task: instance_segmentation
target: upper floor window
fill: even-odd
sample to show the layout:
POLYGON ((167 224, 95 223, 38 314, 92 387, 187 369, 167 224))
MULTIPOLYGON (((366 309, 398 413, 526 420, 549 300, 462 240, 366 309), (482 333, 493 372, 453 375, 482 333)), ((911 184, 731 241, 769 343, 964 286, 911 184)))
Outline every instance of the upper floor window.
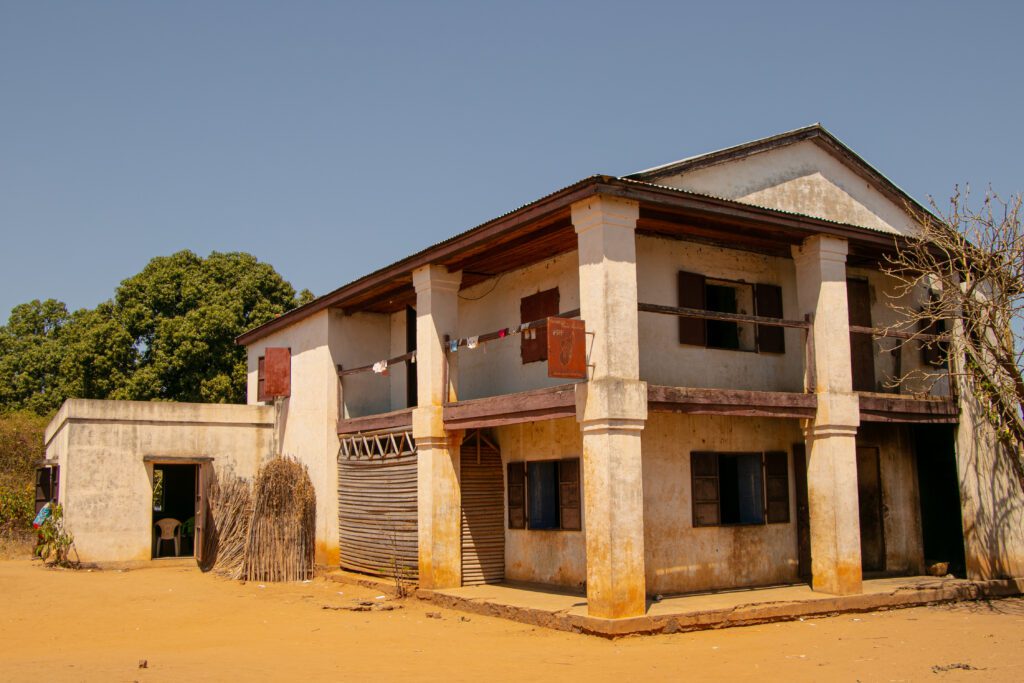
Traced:
MULTIPOLYGON (((700 274, 679 271, 678 291, 680 307, 719 312, 782 318, 782 289, 776 285, 747 283, 722 279, 712 279, 700 274)), ((712 348, 779 353, 785 353, 784 330, 779 327, 739 322, 679 317, 680 343, 712 348)))
MULTIPOLYGON (((559 315, 559 291, 557 287, 539 292, 521 299, 521 323, 531 322, 559 315)), ((523 364, 547 360, 547 352, 546 337, 542 329, 526 330, 521 337, 521 356, 523 364)))

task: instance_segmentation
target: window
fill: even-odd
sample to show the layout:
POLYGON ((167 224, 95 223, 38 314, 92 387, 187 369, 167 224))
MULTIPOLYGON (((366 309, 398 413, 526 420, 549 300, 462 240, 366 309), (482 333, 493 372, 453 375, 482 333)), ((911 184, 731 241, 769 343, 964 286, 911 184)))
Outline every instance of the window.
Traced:
MULTIPOLYGON (((557 316, 559 312, 559 292, 557 288, 552 288, 521 299, 521 323, 525 323, 545 319, 551 316, 557 316)), ((547 360, 547 354, 546 335, 543 328, 525 331, 521 338, 521 356, 523 364, 547 360)))
POLYGON ((786 452, 738 453, 691 452, 691 463, 693 526, 746 525, 789 522, 789 494, 788 457, 786 452))
POLYGON ((261 355, 258 359, 257 395, 257 402, 265 402, 267 399, 265 391, 266 376, 265 375, 265 357, 261 355))
POLYGON ((580 490, 580 462, 578 458, 569 459, 507 463, 508 523, 510 529, 553 530, 581 530, 580 490))
POLYGON ((37 514, 47 503, 51 503, 56 504, 59 499, 59 475, 60 467, 57 465, 47 465, 36 469, 35 502, 35 510, 37 514))
MULTIPOLYGON (((703 275, 679 271, 678 291, 680 307, 734 314, 752 314, 764 317, 781 318, 783 313, 781 288, 775 285, 749 283, 707 278, 703 275)), ((751 351, 766 353, 785 353, 784 328, 747 323, 679 317, 680 343, 714 348, 751 351)))

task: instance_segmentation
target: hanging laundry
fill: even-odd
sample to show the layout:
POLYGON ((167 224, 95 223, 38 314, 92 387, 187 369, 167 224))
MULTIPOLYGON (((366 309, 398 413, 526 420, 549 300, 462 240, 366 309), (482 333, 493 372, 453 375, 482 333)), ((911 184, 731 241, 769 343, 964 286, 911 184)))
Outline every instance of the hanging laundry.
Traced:
POLYGON ((416 362, 416 353, 414 352, 409 359, 410 364, 415 364, 416 362))
POLYGON ((479 341, 479 336, 473 336, 467 338, 466 344, 468 349, 474 349, 478 347, 479 341))
POLYGON ((459 339, 454 339, 449 342, 449 351, 453 353, 457 352, 459 344, 459 339))
POLYGON ((374 373, 379 374, 385 373, 388 367, 388 363, 387 360, 382 360, 373 364, 372 368, 374 373))
POLYGON ((499 338, 504 338, 508 333, 508 329, 506 328, 502 328, 504 329, 499 330, 498 334, 499 338))

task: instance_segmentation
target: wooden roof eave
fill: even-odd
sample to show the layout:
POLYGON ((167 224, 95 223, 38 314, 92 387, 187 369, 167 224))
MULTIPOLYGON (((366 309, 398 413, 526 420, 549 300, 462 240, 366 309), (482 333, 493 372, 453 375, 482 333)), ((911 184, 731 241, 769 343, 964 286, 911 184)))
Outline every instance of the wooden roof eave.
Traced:
MULTIPOLYGON (((433 264, 467 267, 466 255, 485 247, 524 235, 559 212, 567 212, 573 203, 595 195, 605 195, 637 201, 643 206, 669 209, 683 221, 689 217, 738 227, 770 225, 774 229, 789 232, 794 241, 819 233, 833 235, 874 250, 892 249, 900 236, 874 230, 683 191, 609 176, 594 176, 576 183, 514 211, 430 247, 335 290, 239 336, 235 343, 245 345, 327 308, 342 308, 349 314, 383 302, 411 300, 411 276, 414 269, 433 264)), ((723 231, 723 239, 729 240, 729 232, 723 231)), ((544 253, 538 258, 548 258, 552 254, 544 253)))

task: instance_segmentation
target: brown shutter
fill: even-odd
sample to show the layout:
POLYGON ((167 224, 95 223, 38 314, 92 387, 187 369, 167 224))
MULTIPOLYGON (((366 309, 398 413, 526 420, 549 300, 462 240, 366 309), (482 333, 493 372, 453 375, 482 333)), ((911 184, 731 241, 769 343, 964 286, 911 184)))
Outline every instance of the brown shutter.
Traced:
MULTIPOLYGON (((859 333, 850 333, 851 353, 851 366, 854 391, 875 391, 874 346, 871 334, 859 333)), ((849 325, 872 327, 869 286, 866 280, 848 279, 847 284, 849 325)))
POLYGON ((561 522, 560 527, 564 530, 581 530, 580 479, 580 459, 566 459, 559 461, 559 502, 561 513, 560 518, 561 522))
MULTIPOLYGON (((755 310, 757 316, 783 318, 782 297, 782 291, 779 286, 766 284, 755 284, 755 310)), ((758 351, 764 353, 785 353, 785 341, 784 328, 775 326, 756 325, 756 334, 758 351)))
POLYGON ((718 454, 711 452, 691 452, 691 491, 693 514, 693 526, 713 526, 720 524, 720 506, 718 464, 718 454))
MULTIPOLYGON (((521 299, 521 323, 533 322, 558 315, 559 311, 559 292, 557 288, 552 288, 521 299)), ((521 353, 522 363, 527 363, 547 360, 547 350, 546 327, 540 327, 521 334, 521 353)))
POLYGON ((788 523, 790 519, 789 492, 788 461, 787 452, 765 452, 764 457, 764 475, 766 495, 766 523, 788 523))
MULTIPOLYGON (((705 276, 683 271, 679 271, 678 280, 678 305, 683 308, 706 309, 705 283, 705 276)), ((679 343, 684 344, 702 346, 706 346, 707 336, 705 320, 696 318, 679 317, 679 343)))
POLYGON ((265 384, 266 380, 265 373, 265 357, 262 356, 258 358, 257 402, 263 402, 267 400, 265 392, 265 384))
POLYGON ((508 525, 510 529, 524 529, 526 525, 526 499, 525 462, 509 462, 507 466, 508 525))
POLYGON ((60 472, 60 465, 54 465, 51 469, 51 499, 55 504, 59 503, 60 472))

